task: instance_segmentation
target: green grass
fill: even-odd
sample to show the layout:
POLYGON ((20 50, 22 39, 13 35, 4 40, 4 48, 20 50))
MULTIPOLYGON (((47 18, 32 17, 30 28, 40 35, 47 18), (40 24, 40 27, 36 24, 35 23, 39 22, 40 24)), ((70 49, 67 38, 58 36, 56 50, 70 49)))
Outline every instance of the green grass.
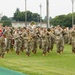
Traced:
POLYGON ((3 67, 13 70, 18 71, 24 73, 28 75, 75 75, 75 54, 72 54, 71 47, 70 45, 65 45, 65 48, 63 54, 59 55, 57 55, 56 51, 56 47, 54 47, 53 51, 50 53, 46 55, 48 56, 42 56, 42 50, 38 50, 37 54, 35 55, 31 53, 31 56, 30 57, 26 57, 25 52, 23 54, 21 51, 21 54, 19 56, 17 55, 16 54, 14 51, 10 53, 5 55, 5 58, 1 59, 3 58, 0 58, 0 66, 3 67))

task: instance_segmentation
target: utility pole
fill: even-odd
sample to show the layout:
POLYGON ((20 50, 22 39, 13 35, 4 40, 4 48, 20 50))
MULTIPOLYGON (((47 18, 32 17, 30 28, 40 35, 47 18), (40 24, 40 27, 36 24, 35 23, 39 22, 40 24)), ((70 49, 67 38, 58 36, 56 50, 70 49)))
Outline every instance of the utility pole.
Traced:
POLYGON ((27 0, 25 0, 25 25, 27 28, 27 0))
POLYGON ((73 17, 74 9, 74 0, 70 0, 72 1, 72 28, 74 24, 74 15, 73 17))
POLYGON ((49 27, 49 0, 46 0, 47 3, 46 3, 47 15, 47 30, 49 27))
POLYGON ((40 3, 40 26, 42 26, 42 5, 40 3))

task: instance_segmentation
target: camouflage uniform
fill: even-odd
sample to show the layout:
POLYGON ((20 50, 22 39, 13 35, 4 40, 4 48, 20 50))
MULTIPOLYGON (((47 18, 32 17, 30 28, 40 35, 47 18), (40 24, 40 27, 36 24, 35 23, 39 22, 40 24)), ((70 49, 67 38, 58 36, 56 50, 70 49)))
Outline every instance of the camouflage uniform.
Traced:
POLYGON ((51 49, 51 36, 49 32, 48 31, 46 35, 47 47, 47 52, 49 53, 51 49))
POLYGON ((26 44, 26 55, 29 56, 30 56, 31 44, 31 40, 30 42, 29 38, 26 44))
POLYGON ((55 43, 54 32, 53 30, 50 31, 51 41, 51 52, 53 50, 54 44, 55 43))
POLYGON ((42 35, 42 45, 43 55, 46 55, 47 49, 47 43, 46 32, 43 32, 42 35))
POLYGON ((37 36, 38 36, 38 45, 39 49, 42 49, 42 36, 41 38, 42 34, 41 30, 39 30, 39 32, 37 36))
POLYGON ((72 37, 72 52, 75 53, 75 29, 73 29, 71 33, 72 37))
POLYGON ((72 40, 71 29, 69 31, 69 37, 68 44, 72 45, 70 44, 72 44, 72 40))
POLYGON ((59 53, 59 54, 63 51, 64 47, 64 41, 62 35, 62 33, 61 28, 60 30, 59 28, 55 30, 55 40, 57 48, 57 53, 59 53))
POLYGON ((31 44, 31 35, 29 30, 26 31, 26 36, 25 40, 26 44, 25 42, 26 51, 26 55, 29 56, 30 56, 31 44))
POLYGON ((6 49, 7 53, 8 53, 11 47, 11 42, 12 36, 9 30, 7 30, 7 32, 6 30, 4 34, 6 38, 5 39, 7 40, 6 45, 6 49))
POLYGON ((36 32, 34 35, 33 33, 32 40, 32 51, 35 55, 37 51, 37 37, 36 32))
POLYGON ((1 36, 0 39, 0 57, 2 57, 3 58, 5 54, 5 40, 4 36, 1 36))
POLYGON ((64 39, 64 43, 67 44, 68 44, 69 40, 69 31, 66 29, 64 29, 63 33, 64 39))
POLYGON ((27 49, 25 48, 26 38, 25 40, 26 35, 23 31, 22 37, 21 41, 22 39, 22 48, 21 49, 23 53, 24 49, 27 49))
POLYGON ((15 43, 15 45, 14 43, 16 53, 19 55, 22 45, 22 43, 20 35, 17 33, 14 35, 15 43))

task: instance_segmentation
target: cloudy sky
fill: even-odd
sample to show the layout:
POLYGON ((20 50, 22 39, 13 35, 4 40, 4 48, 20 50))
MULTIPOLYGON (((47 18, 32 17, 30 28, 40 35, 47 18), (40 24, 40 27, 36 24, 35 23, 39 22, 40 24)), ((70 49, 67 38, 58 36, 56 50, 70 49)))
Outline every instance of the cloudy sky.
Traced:
MULTIPOLYGON (((54 17, 58 15, 71 13, 72 9, 72 5, 71 0, 49 0, 49 15, 52 17, 54 17)), ((25 9, 25 0, 0 0, 0 14, 8 16, 8 17, 12 17, 14 12, 15 12, 16 8, 19 8, 21 10, 19 11, 24 11, 25 9)), ((46 0, 27 0, 27 10, 30 10, 32 12, 41 14, 40 13, 40 7, 39 7, 41 2, 42 6, 42 17, 44 18, 46 14, 46 0)), ((75 10, 75 2, 74 4, 74 12, 75 10)))

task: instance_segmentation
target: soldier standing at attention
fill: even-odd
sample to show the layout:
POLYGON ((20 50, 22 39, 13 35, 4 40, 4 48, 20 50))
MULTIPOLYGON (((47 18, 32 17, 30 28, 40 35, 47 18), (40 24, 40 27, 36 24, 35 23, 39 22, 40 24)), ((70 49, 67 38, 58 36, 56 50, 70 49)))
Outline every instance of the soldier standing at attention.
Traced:
POLYGON ((72 40, 72 52, 75 53, 75 26, 74 24, 72 31, 71 30, 72 40))
POLYGON ((30 56, 31 44, 31 37, 30 30, 28 29, 26 29, 26 36, 25 41, 26 41, 25 45, 26 49, 26 56, 30 57, 28 56, 30 56))
POLYGON ((2 57, 3 58, 5 54, 5 39, 3 34, 0 38, 0 57, 2 57))
POLYGON ((35 32, 32 37, 32 51, 35 55, 37 51, 37 34, 35 32))
POLYGON ((56 26, 58 27, 55 29, 55 40, 57 48, 57 53, 60 54, 61 54, 62 50, 63 52, 64 46, 64 42, 62 32, 63 31, 61 27, 60 26, 56 26))
POLYGON ((22 40, 21 38, 22 44, 22 48, 21 46, 22 53, 24 51, 25 47, 25 39, 26 35, 24 27, 22 30, 22 36, 21 34, 22 40))
POLYGON ((21 42, 20 44, 20 36, 18 32, 18 28, 17 30, 16 28, 14 36, 15 43, 14 44, 16 53, 17 53, 18 56, 19 54, 21 49, 20 48, 21 44, 20 46, 21 42))
POLYGON ((49 48, 52 52, 53 49, 54 43, 55 42, 54 37, 54 33, 53 28, 49 28, 51 29, 48 29, 49 37, 49 48))
POLYGON ((49 30, 51 29, 48 29, 47 32, 46 36, 47 40, 46 39, 47 43, 47 52, 49 53, 51 49, 51 36, 49 30))
POLYGON ((55 43, 54 32, 54 28, 51 28, 50 32, 51 40, 51 51, 53 51, 54 43, 55 43))
POLYGON ((47 30, 45 28, 42 33, 42 37, 41 35, 42 39, 42 44, 43 56, 46 56, 47 50, 47 37, 46 39, 47 30))
POLYGON ((0 25, 0 57, 3 58, 5 54, 5 38, 3 32, 3 27, 4 26, 0 25))
POLYGON ((42 37, 41 39, 42 31, 43 31, 42 28, 39 28, 38 33, 39 31, 38 36, 38 44, 40 50, 42 47, 42 37))
POLYGON ((6 50, 8 54, 9 51, 11 46, 11 42, 12 36, 10 32, 10 28, 8 27, 6 27, 4 34, 6 38, 4 39, 8 40, 6 42, 6 50))
POLYGON ((69 40, 69 30, 70 29, 66 28, 63 30, 64 38, 64 43, 67 44, 68 44, 69 40))

